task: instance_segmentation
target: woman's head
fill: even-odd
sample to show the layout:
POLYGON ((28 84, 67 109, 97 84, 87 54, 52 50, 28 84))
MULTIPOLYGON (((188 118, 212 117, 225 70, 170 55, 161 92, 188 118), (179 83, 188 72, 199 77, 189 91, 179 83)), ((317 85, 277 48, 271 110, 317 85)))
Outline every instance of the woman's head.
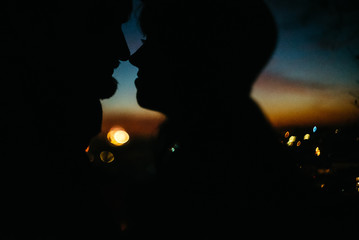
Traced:
MULTIPOLYGON (((118 83, 112 77, 112 71, 118 64, 120 60, 127 60, 130 54, 120 25, 127 21, 131 12, 132 6, 132 0, 74 0, 51 1, 37 0, 30 1, 22 0, 8 0, 11 19, 11 28, 19 42, 17 47, 23 56, 18 56, 32 70, 38 70, 47 74, 45 82, 56 82, 56 86, 48 87, 73 89, 75 94, 90 94, 97 99, 110 97, 116 89, 118 83), (48 81, 49 77, 55 81, 48 81)), ((39 77, 35 80, 40 81, 39 77)))
POLYGON ((139 104, 143 107, 161 111, 167 114, 177 108, 186 107, 197 107, 213 98, 222 98, 226 95, 242 95, 248 97, 251 86, 255 79, 267 62, 274 49, 276 41, 276 28, 272 16, 263 1, 255 0, 246 2, 231 0, 143 0, 143 7, 139 18, 141 27, 146 39, 144 45, 131 57, 130 61, 139 68, 138 78, 136 84, 138 90, 137 97, 139 104))
MULTIPOLYGON (((119 64, 119 60, 128 60, 130 54, 121 27, 129 18, 132 8, 132 0, 74 0, 49 1, 41 0, 7 0, 2 6, 0 14, 1 43, 0 60, 5 62, 1 67, 3 79, 8 82, 5 99, 13 99, 7 102, 10 109, 31 109, 31 119, 39 123, 43 120, 61 134, 67 134, 82 144, 86 145, 91 137, 100 131, 102 114, 100 99, 109 97, 117 90, 117 81, 112 77, 113 71, 119 64)), ((47 133, 54 129, 46 129, 44 125, 39 124, 42 132, 47 133)), ((61 139, 57 134, 56 139, 61 139)))

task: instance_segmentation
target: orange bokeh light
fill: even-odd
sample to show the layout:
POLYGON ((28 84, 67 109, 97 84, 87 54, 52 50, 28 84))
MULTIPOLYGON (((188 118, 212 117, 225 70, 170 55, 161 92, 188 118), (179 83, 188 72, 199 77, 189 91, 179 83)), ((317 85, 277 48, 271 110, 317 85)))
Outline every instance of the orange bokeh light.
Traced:
POLYGON ((129 134, 121 127, 115 127, 111 128, 107 135, 107 138, 110 143, 115 146, 121 146, 128 142, 130 137, 129 138, 129 134))

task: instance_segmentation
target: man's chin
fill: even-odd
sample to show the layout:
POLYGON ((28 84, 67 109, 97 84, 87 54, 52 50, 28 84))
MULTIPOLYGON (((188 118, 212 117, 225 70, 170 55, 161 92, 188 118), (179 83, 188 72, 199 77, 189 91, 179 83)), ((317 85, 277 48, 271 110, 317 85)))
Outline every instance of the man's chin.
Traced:
POLYGON ((145 109, 146 109, 159 112, 164 113, 166 112, 163 106, 163 104, 159 104, 158 101, 154 101, 151 97, 147 97, 137 91, 136 95, 136 99, 139 106, 145 109))

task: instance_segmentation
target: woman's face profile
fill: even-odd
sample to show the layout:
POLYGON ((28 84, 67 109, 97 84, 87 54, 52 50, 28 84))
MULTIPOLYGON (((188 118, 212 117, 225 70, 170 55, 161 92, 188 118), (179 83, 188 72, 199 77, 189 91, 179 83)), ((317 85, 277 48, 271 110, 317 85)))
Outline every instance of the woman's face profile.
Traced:
POLYGON ((25 78, 26 84, 31 87, 26 93, 40 114, 44 114, 48 122, 57 122, 48 128, 60 129, 59 135, 73 136, 74 141, 70 142, 75 146, 82 146, 82 151, 86 148, 91 138, 100 132, 101 128, 102 111, 100 100, 111 96, 117 90, 117 81, 112 77, 114 68, 119 67, 119 61, 128 60, 130 53, 121 28, 122 24, 126 22, 132 11, 132 0, 98 0, 94 1, 62 1, 58 4, 50 1, 49 6, 40 4, 39 1, 27 1, 28 5, 19 5, 14 14, 20 18, 13 25, 22 42, 21 47, 23 58, 17 58, 25 64, 25 71, 30 77, 25 78), (49 109, 47 113, 42 113, 45 108, 49 109), (36 6, 42 7, 37 10, 36 6), (25 24, 24 19, 28 20, 25 24))

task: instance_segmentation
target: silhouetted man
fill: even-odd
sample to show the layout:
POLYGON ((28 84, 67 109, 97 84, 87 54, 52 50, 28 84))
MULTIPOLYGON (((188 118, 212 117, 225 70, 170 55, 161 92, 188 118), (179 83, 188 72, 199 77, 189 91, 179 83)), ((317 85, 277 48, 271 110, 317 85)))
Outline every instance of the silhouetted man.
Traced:
MULTIPOLYGON (((136 212, 142 217, 134 217, 134 225, 129 224, 129 228, 135 236, 147 232, 166 238, 194 235, 203 239, 207 239, 217 233, 230 236, 252 233, 258 226, 266 231, 274 225, 284 223, 271 220, 273 209, 284 206, 292 167, 288 161, 283 161, 280 147, 273 130, 259 107, 250 97, 250 93, 252 85, 269 60, 275 48, 277 39, 277 30, 275 22, 269 10, 263 1, 201 0, 196 1, 186 0, 143 0, 143 7, 140 16, 140 25, 146 38, 142 47, 130 57, 130 62, 139 68, 138 77, 135 81, 137 89, 137 100, 140 106, 163 113, 167 116, 167 120, 160 130, 156 162, 157 171, 154 192, 148 194, 147 199, 153 199, 153 204, 136 212)), ((134 195, 134 200, 147 198, 134 195)), ((138 210, 139 202, 133 209, 138 210)))

